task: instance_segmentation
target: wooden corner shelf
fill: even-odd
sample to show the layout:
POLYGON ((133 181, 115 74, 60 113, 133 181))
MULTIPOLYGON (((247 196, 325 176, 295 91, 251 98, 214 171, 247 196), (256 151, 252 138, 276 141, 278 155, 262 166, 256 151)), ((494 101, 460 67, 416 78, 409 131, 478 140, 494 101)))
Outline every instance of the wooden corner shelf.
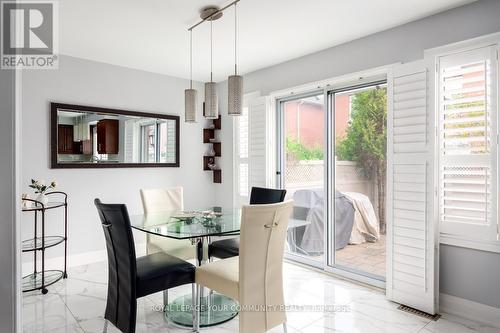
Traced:
POLYGON ((213 171, 213 183, 222 183, 222 173, 220 169, 213 170, 208 167, 209 164, 215 164, 216 160, 216 157, 221 157, 221 151, 222 147, 220 141, 216 141, 216 131, 221 129, 221 116, 219 115, 218 119, 213 119, 210 128, 203 128, 203 143, 207 144, 211 144, 214 152, 215 152, 215 156, 203 156, 203 170, 209 171, 213 171))
POLYGON ((203 131, 203 143, 210 143, 210 139, 214 139, 215 137, 215 129, 208 128, 204 128, 203 131))
POLYGON ((213 170, 213 182, 216 183, 222 183, 222 179, 221 170, 219 169, 217 170, 213 170))

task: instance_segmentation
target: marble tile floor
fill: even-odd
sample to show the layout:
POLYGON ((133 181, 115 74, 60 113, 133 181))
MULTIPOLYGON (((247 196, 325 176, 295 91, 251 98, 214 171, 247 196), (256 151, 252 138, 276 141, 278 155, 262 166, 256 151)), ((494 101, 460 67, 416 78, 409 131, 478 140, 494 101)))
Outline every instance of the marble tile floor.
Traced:
MULTIPOLYGON (((380 332, 461 333, 470 333, 474 332, 487 333, 499 332, 500 329, 445 314, 436 322, 399 311, 397 305, 386 300, 382 291, 353 283, 348 281, 292 264, 286 263, 284 267, 285 303, 290 306, 287 314, 288 320, 288 333, 298 333, 344 332, 348 333, 365 332, 376 333, 380 332)), ((107 283, 107 262, 102 262, 70 269, 68 278, 50 287, 47 296, 37 292, 23 294, 23 326, 26 333, 36 332, 63 333, 102 332, 107 283)), ((188 331, 174 326, 165 320, 162 313, 156 310, 162 306, 162 294, 159 293, 140 299, 138 303, 137 332, 164 332, 179 333, 188 331)), ((232 320, 219 326, 201 330, 208 333, 238 332, 238 317, 232 320)), ((176 297, 190 292, 190 286, 184 286, 171 290, 170 297, 176 297)), ((107 332, 114 333, 119 331, 110 325, 107 332)), ((282 328, 277 326, 271 333, 282 332, 282 328)))

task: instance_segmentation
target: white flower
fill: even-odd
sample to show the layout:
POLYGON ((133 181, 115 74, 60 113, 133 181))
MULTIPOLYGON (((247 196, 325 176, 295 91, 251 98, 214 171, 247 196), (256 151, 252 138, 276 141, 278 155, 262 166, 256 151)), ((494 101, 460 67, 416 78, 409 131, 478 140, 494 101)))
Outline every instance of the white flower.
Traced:
POLYGON ((39 185, 44 186, 45 186, 46 183, 45 180, 41 179, 43 180, 39 180, 38 183, 39 185))
POLYGON ((51 187, 56 188, 57 184, 57 182, 56 181, 52 181, 51 183, 51 187))

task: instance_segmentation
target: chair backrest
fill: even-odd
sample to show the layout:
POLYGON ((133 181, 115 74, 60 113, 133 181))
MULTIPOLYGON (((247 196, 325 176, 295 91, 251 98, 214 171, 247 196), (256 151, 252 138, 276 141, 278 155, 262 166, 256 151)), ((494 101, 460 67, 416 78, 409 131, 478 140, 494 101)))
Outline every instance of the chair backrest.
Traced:
POLYGON ((144 213, 152 213, 166 211, 171 211, 178 210, 180 211, 184 209, 183 200, 183 187, 180 186, 176 187, 157 189, 142 189, 140 190, 144 213))
POLYGON ((108 287, 107 304, 104 317, 123 332, 135 332, 137 302, 136 304, 136 278, 137 274, 136 257, 133 235, 131 230, 130 221, 126 205, 122 204, 103 204, 98 198, 94 202, 97 208, 105 236, 108 259, 108 287))
POLYGON ((248 205, 242 207, 239 261, 239 301, 242 306, 275 306, 275 309, 259 308, 259 311, 251 310, 240 312, 240 332, 264 332, 286 321, 284 309, 283 284, 282 270, 283 266, 284 246, 289 219, 293 208, 293 200, 281 203, 262 205, 248 205))
POLYGON ((285 200, 286 190, 280 189, 275 189, 256 187, 252 187, 251 191, 250 200, 250 205, 261 204, 270 204, 282 202, 285 200))

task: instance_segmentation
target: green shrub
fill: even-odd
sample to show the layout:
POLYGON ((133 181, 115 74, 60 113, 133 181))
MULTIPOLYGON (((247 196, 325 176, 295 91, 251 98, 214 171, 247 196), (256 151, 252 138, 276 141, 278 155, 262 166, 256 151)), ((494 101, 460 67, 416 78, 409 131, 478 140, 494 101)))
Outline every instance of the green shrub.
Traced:
POLYGON ((346 137, 337 141, 336 152, 338 160, 355 161, 358 167, 364 170, 365 175, 376 180, 378 205, 378 213, 381 232, 385 234, 385 192, 386 162, 387 128, 386 124, 387 118, 387 92, 385 88, 377 88, 355 94, 352 102, 351 117, 351 121, 346 132, 346 137))
POLYGON ((305 145, 301 143, 298 140, 288 137, 286 139, 286 150, 287 154, 291 154, 295 159, 300 161, 305 160, 323 160, 324 154, 323 149, 319 146, 311 148, 306 147, 305 145))

